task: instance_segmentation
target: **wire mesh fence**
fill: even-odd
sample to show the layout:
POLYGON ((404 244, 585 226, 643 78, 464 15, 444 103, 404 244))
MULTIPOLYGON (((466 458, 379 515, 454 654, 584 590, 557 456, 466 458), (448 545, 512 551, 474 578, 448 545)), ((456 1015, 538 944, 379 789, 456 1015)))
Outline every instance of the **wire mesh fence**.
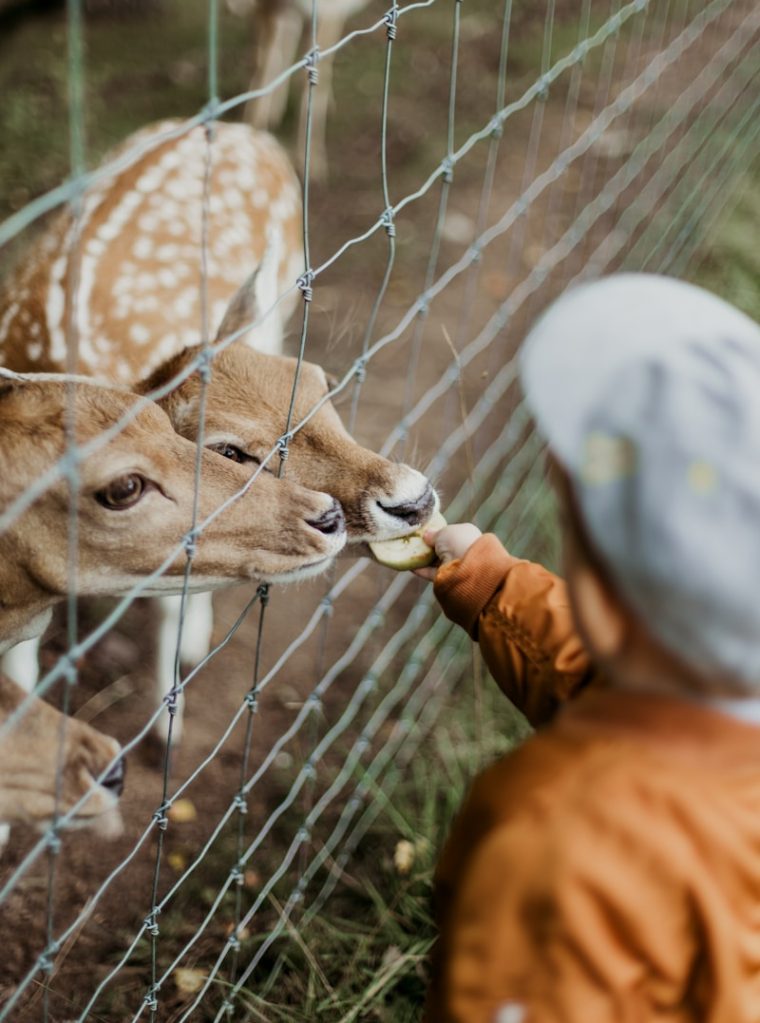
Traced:
MULTIPOLYGON (((59 752, 51 820, 39 834, 12 834, 0 885, 4 943, 15 950, 4 967, 0 1019, 266 1019, 254 998, 273 996, 291 946, 307 947, 311 922, 328 918, 366 837, 429 735, 449 712, 449 695, 473 673, 470 645, 437 611, 431 592, 409 572, 391 576, 358 550, 297 591, 256 581, 221 595, 210 653, 188 670, 180 656, 200 544, 208 531, 279 476, 283 485, 293 474, 291 456, 330 401, 337 403, 349 430, 389 460, 414 462, 438 489, 450 522, 469 517, 500 535, 515 553, 547 561, 555 558, 555 532, 543 473, 542 448, 518 393, 515 358, 525 327, 556 294, 576 281, 624 268, 688 276, 693 256, 758 154, 758 9, 750 0, 594 0, 483 4, 431 0, 385 9, 355 4, 350 26, 320 48, 321 4, 308 7, 305 51, 273 79, 223 99, 219 83, 227 53, 220 29, 235 17, 208 0, 206 40, 206 101, 191 117, 140 136, 96 166, 87 153, 87 27, 82 2, 69 0, 66 24, 69 170, 62 183, 23 203, 0 224, 0 242, 23 267, 28 237, 45 237, 49 213, 68 210, 69 233, 48 243, 48 262, 69 258, 62 367, 80 373, 79 314, 97 286, 82 268, 91 198, 144 157, 201 130, 205 171, 199 200, 198 318, 193 356, 96 430, 82 433, 76 383, 67 384, 60 417, 64 450, 0 506, 0 536, 8 536, 56 486, 63 552, 62 621, 34 689, 0 723, 0 743, 23 731, 39 696, 54 696, 64 715, 50 741, 59 752), (299 78, 304 80, 299 268, 243 323, 216 339, 209 285, 220 125, 299 78), (135 424, 146 407, 197 379, 197 444, 187 522, 140 576, 109 590, 107 565, 100 595, 117 594, 116 604, 81 608, 82 556, 91 522, 79 514, 84 465, 135 424), (281 424, 243 482, 212 508, 200 501, 209 468, 201 455, 218 413, 209 389, 224 351, 297 300, 290 396, 276 411, 281 424), (120 739, 131 770, 124 802, 125 834, 111 845, 69 832, 88 796, 64 805, 65 752, 71 713, 120 739), (104 654, 130 645, 137 663, 147 656, 151 616, 134 602, 159 591, 171 572, 181 599, 174 642, 174 684, 157 708, 104 654), (327 182, 312 182, 317 99, 332 58, 335 100, 327 119, 327 182), (325 363, 336 376, 316 401, 303 405, 305 360, 325 363), (181 695, 188 695, 188 729, 175 744, 175 715, 181 695), (157 767, 143 756, 157 726, 162 728, 157 767), (190 967, 197 983, 178 998, 174 979, 190 967)), ((2 334, 24 301, 6 289, 0 312, 0 353, 13 371, 2 334)), ((37 321, 51 312, 28 300, 22 326, 34 343, 37 321)), ((360 998, 354 1007, 322 1018, 363 1019, 360 998)), ((14 577, 10 571, 3 603, 12 604, 14 577)), ((115 755, 101 765, 100 782, 114 769, 115 755)), ((18 637, 10 617, 3 641, 18 637)))

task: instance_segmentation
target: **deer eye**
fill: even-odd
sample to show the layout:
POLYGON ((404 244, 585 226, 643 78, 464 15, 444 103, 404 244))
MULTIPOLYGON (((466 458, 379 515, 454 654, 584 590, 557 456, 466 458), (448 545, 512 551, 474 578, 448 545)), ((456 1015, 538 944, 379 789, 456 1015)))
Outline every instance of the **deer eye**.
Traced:
POLYGON ((226 442, 220 442, 208 446, 208 449, 220 454, 224 457, 231 460, 242 464, 247 463, 261 464, 259 459, 246 453, 236 446, 226 442))
POLYGON ((95 493, 95 498, 103 507, 113 510, 122 510, 134 506, 142 497, 148 488, 148 481, 142 476, 136 473, 131 473, 118 478, 112 481, 105 487, 95 493))

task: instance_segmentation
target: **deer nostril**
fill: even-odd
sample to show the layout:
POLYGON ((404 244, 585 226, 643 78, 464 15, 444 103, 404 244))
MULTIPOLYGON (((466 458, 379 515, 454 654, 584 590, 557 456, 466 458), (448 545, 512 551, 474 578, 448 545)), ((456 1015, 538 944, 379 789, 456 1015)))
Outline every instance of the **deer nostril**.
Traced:
POLYGON ((337 500, 333 500, 332 506, 316 519, 308 520, 308 524, 322 533, 328 535, 345 531, 345 520, 343 511, 341 506, 337 500))
POLYGON ((411 525, 417 525, 424 521, 433 509, 435 500, 433 487, 429 484, 418 499, 391 506, 378 502, 379 505, 385 513, 401 519, 411 525))
POLYGON ((125 760, 119 759, 111 768, 100 783, 103 787, 111 791, 118 797, 122 794, 124 787, 124 781, 126 770, 125 760))

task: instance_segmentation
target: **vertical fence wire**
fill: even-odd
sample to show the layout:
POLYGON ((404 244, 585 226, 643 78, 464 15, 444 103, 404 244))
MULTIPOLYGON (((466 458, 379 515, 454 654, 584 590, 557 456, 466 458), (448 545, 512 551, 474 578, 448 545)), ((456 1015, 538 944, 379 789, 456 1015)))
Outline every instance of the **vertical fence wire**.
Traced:
MULTIPOLYGON (((321 267, 312 268, 310 190, 314 90, 319 84, 318 10, 312 0, 310 52, 287 73, 308 76, 303 177, 303 271, 298 281, 303 313, 290 398, 281 436, 267 458, 285 476, 290 443, 315 410, 297 420, 296 401, 307 342, 314 283, 318 275, 384 228, 388 252, 379 288, 370 304, 359 352, 330 395, 350 387, 349 425, 354 428, 373 359, 408 338, 401 411, 382 449, 405 451, 413 427, 440 412, 442 398, 453 408, 465 374, 489 357, 494 368, 480 392, 429 458, 428 473, 446 471, 474 436, 482 435, 474 477, 495 483, 485 492, 462 480, 450 506, 460 510, 479 493, 481 523, 510 534, 515 549, 528 553, 536 539, 543 489, 542 449, 516 392, 514 355, 521 316, 553 288, 620 266, 681 274, 758 151, 757 67, 751 60, 760 20, 742 0, 713 0, 689 16, 687 3, 611 3, 600 28, 591 29, 591 0, 576 13, 576 43, 570 54, 555 61, 556 4, 547 0, 537 76, 522 98, 505 107, 508 51, 514 40, 511 0, 502 5, 495 116, 455 149, 457 82, 465 6, 452 0, 446 144, 440 167, 418 190, 392 202, 388 143, 392 58, 402 15, 435 9, 432 3, 392 7, 370 31, 385 31, 380 137, 382 212, 373 226, 339 246, 321 267), (440 190, 421 291, 393 330, 385 327, 397 264, 396 230, 440 177, 440 190), (456 169, 474 146, 489 140, 476 206, 474 237, 460 258, 440 271, 443 234, 456 169), (441 376, 416 398, 420 361, 438 298, 457 283, 462 287, 453 358, 441 376), (520 182, 500 218, 488 224, 499 184, 500 139, 508 116, 533 106, 520 182), (510 293, 489 316, 477 306, 482 268, 504 238, 510 293), (590 125, 573 139, 573 127, 591 46, 602 48, 590 125), (541 170, 544 123, 555 80, 568 76, 554 158, 541 170), (638 139, 629 152, 616 156, 596 144, 611 129, 638 139), (535 215, 540 243, 536 261, 520 274, 530 215, 535 215), (697 75, 679 83, 676 69, 700 44, 708 51, 697 75), (496 431, 493 417, 508 396, 510 420, 496 431), (564 186, 568 168, 580 175, 576 200, 564 186), (553 221, 570 217, 559 233, 553 221)), ((159 994, 180 964, 203 940, 207 965, 201 986, 177 1016, 182 1020, 239 1016, 241 991, 252 982, 269 995, 284 966, 284 944, 325 911, 353 856, 442 712, 452 689, 471 663, 467 645, 436 612, 429 592, 415 601, 405 620, 386 627, 411 579, 382 582, 369 611, 330 665, 327 653, 331 614, 337 600, 351 601, 352 588, 368 569, 362 561, 332 580, 303 629, 266 673, 262 674, 269 590, 261 585, 204 664, 213 659, 238 631, 253 603, 259 603, 249 688, 229 724, 202 762, 172 789, 171 746, 176 703, 200 668, 181 678, 180 654, 195 543, 203 531, 199 500, 207 383, 213 368, 207 286, 215 120, 227 106, 220 103, 217 0, 208 0, 208 104, 195 123, 204 124, 206 149, 202 210, 201 275, 200 422, 192 522, 181 548, 186 557, 163 768, 161 801, 153 819, 75 919, 62 927, 54 914, 60 832, 74 811, 58 814, 62 771, 57 772, 54 822, 2 886, 0 901, 8 898, 41 855, 49 857, 43 949, 0 1010, 0 1020, 9 1019, 36 978, 42 976, 42 1019, 50 1020, 51 977, 57 954, 152 839, 156 843, 148 914, 120 950, 117 962, 83 991, 79 1020, 98 1018, 97 1006, 125 970, 147 935, 150 956, 142 1000, 134 1003, 132 1019, 161 1016, 159 994), (240 723, 244 730, 235 794, 191 864, 160 894, 169 809, 217 757, 240 723), (288 726, 271 736, 259 759, 254 723, 262 692, 310 639, 317 643, 316 682, 288 726), (210 903, 190 938, 176 947, 157 924, 228 828, 235 846, 210 903), (277 757, 297 737, 305 752, 287 793, 254 828, 247 813, 251 794, 266 783, 277 757), (292 813, 300 822, 272 856, 272 868, 253 897, 242 884, 247 867, 292 813), (266 935, 252 948, 243 936, 257 920, 268 921, 266 935), (341 690, 340 710, 326 714, 326 695, 341 690), (228 934, 218 940, 222 919, 227 918, 228 934), (360 662, 373 649, 368 668, 360 662)), ((68 653, 41 682, 40 693, 63 678, 65 712, 78 657, 116 622, 140 588, 84 642, 77 637, 76 586, 78 462, 84 456, 75 441, 71 387, 67 461, 62 470, 69 487, 68 653)), ((71 204, 77 222, 85 189, 92 178, 85 165, 81 0, 69 0, 69 67, 72 188, 53 193, 71 204)), ((50 199, 34 203, 5 230, 19 231, 50 199)), ((69 297, 71 351, 76 352, 76 282, 69 297)), ((0 510, 1 529, 28 504, 0 510)), ((151 724, 125 744, 133 750, 151 724)), ((353 41, 350 32, 333 51, 353 41)))

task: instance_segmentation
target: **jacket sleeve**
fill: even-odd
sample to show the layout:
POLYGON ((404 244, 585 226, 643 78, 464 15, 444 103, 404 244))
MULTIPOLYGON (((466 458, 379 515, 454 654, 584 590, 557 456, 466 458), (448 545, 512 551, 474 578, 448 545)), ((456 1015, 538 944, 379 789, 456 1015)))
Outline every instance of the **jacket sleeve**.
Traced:
POLYGON ((599 680, 574 626, 565 582, 539 565, 511 556, 493 534, 486 534, 477 540, 462 558, 442 566, 435 578, 435 594, 447 616, 466 630, 479 644, 487 665, 498 685, 535 727, 551 719, 560 705, 592 682, 598 684, 599 680))

